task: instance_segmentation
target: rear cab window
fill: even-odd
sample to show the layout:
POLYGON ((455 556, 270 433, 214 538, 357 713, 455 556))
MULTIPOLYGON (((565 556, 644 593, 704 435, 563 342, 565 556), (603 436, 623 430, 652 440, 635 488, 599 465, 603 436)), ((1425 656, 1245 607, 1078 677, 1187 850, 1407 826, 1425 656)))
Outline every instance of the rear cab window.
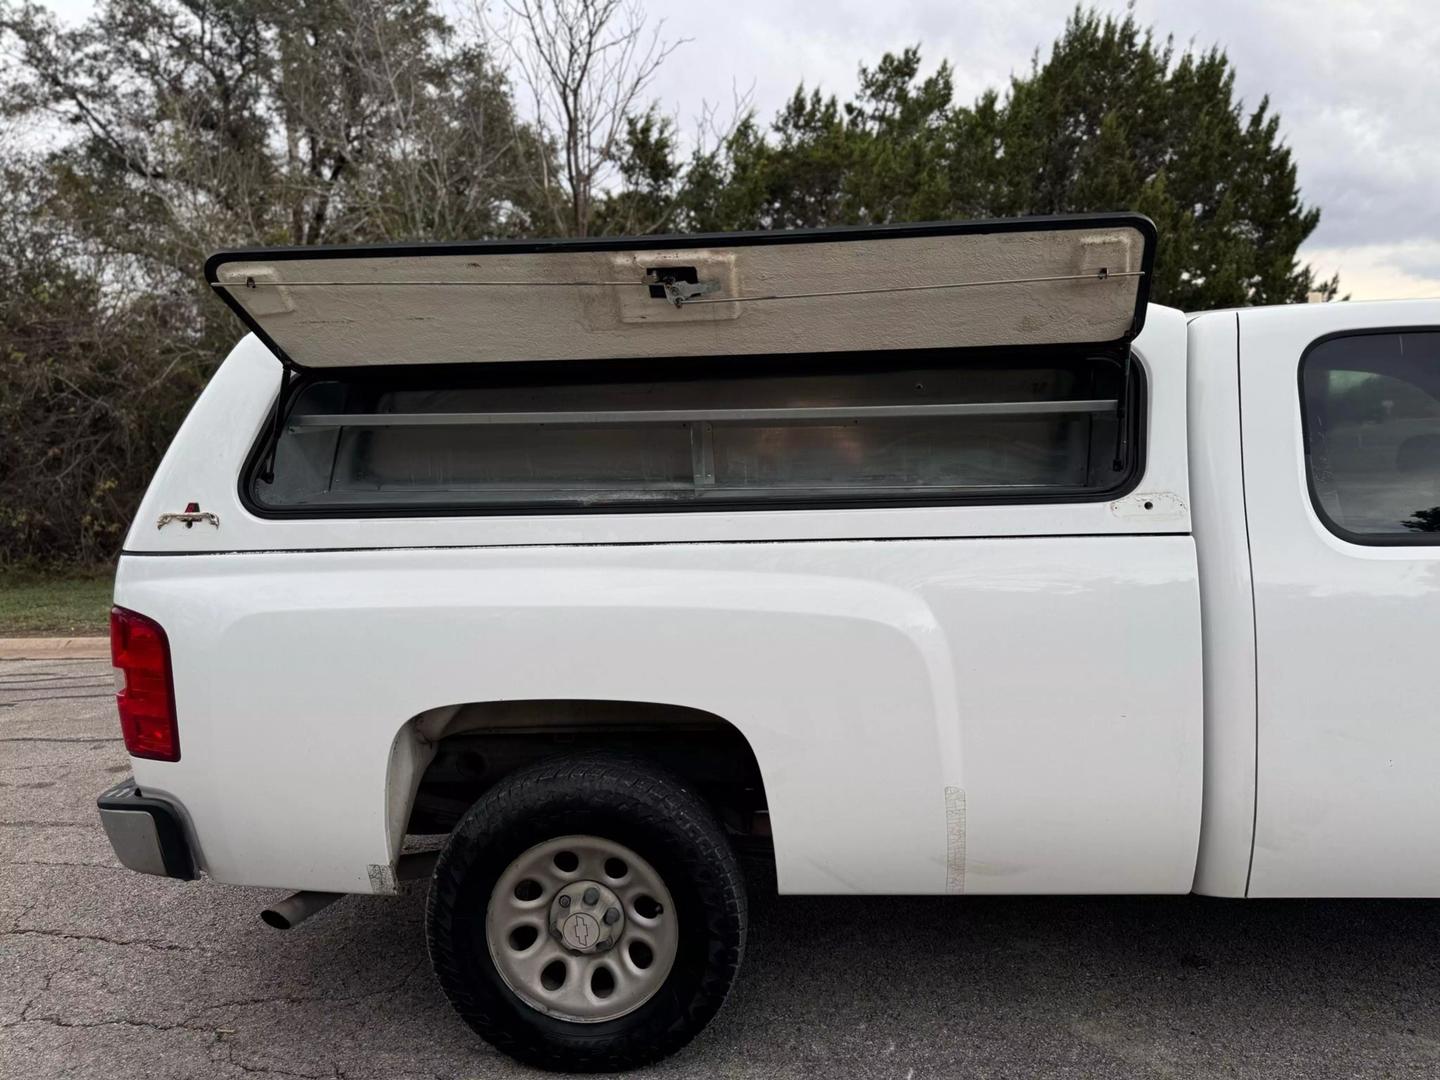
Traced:
POLYGON ((1339 537, 1360 544, 1440 544, 1440 329, 1428 329, 1350 334, 1323 339, 1310 347, 1301 360, 1300 382, 1307 471, 1313 505, 1322 522, 1339 537))

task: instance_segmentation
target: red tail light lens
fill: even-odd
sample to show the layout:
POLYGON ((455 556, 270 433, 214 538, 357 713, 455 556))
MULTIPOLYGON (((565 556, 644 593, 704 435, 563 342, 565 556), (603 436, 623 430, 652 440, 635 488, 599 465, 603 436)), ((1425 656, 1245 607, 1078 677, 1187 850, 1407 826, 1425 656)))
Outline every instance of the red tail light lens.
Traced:
POLYGON ((153 620, 127 609, 113 607, 110 619, 112 662, 117 671, 117 703, 124 742, 131 756, 172 762, 180 759, 169 646, 163 628, 153 620))

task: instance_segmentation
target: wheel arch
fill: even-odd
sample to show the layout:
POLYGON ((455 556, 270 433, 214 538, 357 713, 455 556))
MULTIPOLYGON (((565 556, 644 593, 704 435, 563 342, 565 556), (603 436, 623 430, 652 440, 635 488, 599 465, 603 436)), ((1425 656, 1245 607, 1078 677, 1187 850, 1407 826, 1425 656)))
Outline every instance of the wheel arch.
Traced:
POLYGON ((476 700, 430 708, 410 718, 395 735, 387 773, 387 832, 392 854, 398 855, 406 834, 447 831, 476 799, 505 776, 547 757, 594 750, 616 751, 644 759, 678 775, 700 793, 732 835, 769 842, 769 822, 763 769, 750 741, 735 723, 710 711, 682 704, 638 700, 539 698, 476 700))

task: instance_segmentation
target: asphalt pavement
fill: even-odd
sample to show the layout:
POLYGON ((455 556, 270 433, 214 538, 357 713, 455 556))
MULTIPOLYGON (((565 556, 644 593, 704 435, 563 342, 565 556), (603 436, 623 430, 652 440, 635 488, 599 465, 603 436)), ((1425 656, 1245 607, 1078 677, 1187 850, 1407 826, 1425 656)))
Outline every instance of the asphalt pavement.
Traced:
MULTIPOLYGON (((754 866, 751 946, 728 1008, 687 1050, 644 1074, 659 1077, 1434 1077, 1440 1074, 1440 902, 1237 902, 1185 897, 984 899, 777 897, 763 866, 754 866)), ((0 1077, 94 1077, 107 1079, 184 1077, 451 1078, 538 1076, 491 1051, 454 1016, 429 971, 423 932, 424 884, 397 898, 349 897, 287 934, 264 927, 257 914, 278 892, 141 877, 117 865, 97 820, 93 796, 129 772, 113 713, 111 670, 106 661, 0 661, 0 1077)))

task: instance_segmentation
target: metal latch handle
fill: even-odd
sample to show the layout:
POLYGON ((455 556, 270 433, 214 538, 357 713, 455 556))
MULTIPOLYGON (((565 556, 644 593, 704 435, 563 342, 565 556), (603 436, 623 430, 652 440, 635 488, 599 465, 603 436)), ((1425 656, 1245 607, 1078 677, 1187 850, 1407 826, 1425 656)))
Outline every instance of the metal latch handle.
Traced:
POLYGON ((718 291, 720 282, 714 281, 686 282, 660 270, 652 269, 647 272, 645 281, 647 285, 663 287, 666 299, 676 307, 681 307, 688 301, 718 291))
POLYGON ((187 529, 191 528, 197 523, 208 523, 218 529, 220 524, 218 515, 214 513, 188 509, 184 512, 172 512, 162 513, 158 518, 157 528, 162 529, 172 521, 182 522, 187 529))

